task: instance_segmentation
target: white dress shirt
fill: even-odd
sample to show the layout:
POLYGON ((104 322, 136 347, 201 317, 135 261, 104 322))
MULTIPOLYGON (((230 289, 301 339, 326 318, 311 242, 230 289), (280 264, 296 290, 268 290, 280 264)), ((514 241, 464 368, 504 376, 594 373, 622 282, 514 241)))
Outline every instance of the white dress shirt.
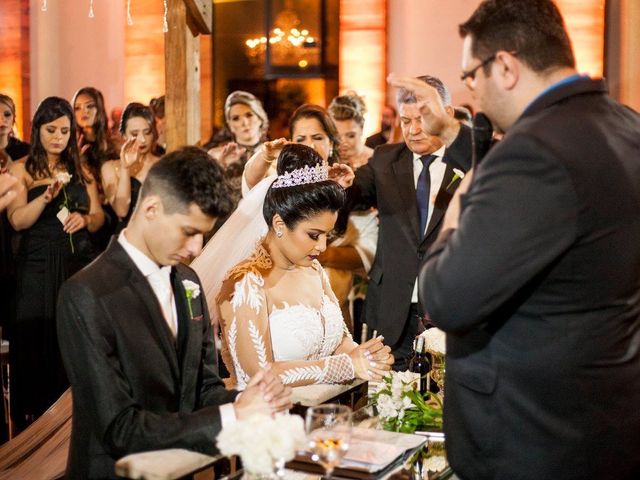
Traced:
MULTIPOLYGON (((126 229, 119 234, 118 241, 133 262, 145 277, 148 281, 154 293, 157 297, 166 320, 175 338, 178 330, 177 323, 177 311, 170 280, 171 266, 159 267, 155 262, 126 239, 126 229)), ((221 424, 223 428, 235 422, 236 418, 235 411, 232 403, 220 405, 221 424)))
POLYGON ((177 318, 177 311, 170 279, 171 267, 167 266, 160 267, 140 250, 127 241, 124 229, 118 237, 118 241, 140 271, 149 283, 160 304, 163 315, 175 339, 178 331, 177 318))
MULTIPOLYGON (((426 234, 434 209, 435 200, 440 189, 446 172, 446 165, 443 161, 443 157, 445 153, 445 146, 432 153, 437 158, 432 161, 429 167, 430 182, 429 208, 425 230, 422 235, 426 234)), ((424 167, 420 154, 413 153, 414 184, 417 188, 418 179, 424 167)), ((411 302, 418 303, 417 282, 417 278, 415 279, 411 302)))

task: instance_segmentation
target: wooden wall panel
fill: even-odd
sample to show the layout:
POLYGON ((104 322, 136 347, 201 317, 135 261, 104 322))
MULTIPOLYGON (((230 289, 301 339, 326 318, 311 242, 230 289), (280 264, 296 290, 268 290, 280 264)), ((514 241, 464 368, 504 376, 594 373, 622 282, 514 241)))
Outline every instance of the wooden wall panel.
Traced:
POLYGON ((156 0, 135 0, 132 4, 133 25, 125 27, 125 98, 126 102, 138 101, 147 104, 152 98, 165 94, 165 61, 163 23, 163 2, 156 0))
POLYGON ((555 0, 562 14, 573 45, 578 71, 582 73, 587 73, 595 77, 603 77, 604 54, 605 8, 605 0, 555 0))
POLYGON ((15 101, 17 121, 16 127, 18 138, 26 138, 30 129, 29 92, 29 4, 28 0, 1 0, 0 8, 0 92, 10 96, 15 101))

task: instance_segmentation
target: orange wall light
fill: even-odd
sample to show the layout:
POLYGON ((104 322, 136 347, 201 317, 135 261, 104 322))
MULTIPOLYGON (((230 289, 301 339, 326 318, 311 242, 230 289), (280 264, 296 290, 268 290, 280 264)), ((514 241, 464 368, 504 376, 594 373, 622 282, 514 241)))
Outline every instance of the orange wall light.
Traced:
POLYGON ((364 129, 365 135, 369 135, 379 129, 381 113, 385 101, 386 87, 386 38, 387 4, 386 0, 340 0, 339 89, 342 94, 348 90, 354 90, 360 95, 364 96, 368 111, 367 118, 364 129))

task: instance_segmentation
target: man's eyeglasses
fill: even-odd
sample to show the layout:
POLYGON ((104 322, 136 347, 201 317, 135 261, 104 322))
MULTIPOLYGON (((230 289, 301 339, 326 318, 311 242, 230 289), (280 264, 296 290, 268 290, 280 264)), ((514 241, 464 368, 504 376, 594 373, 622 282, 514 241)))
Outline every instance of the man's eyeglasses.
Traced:
POLYGON ((475 80, 476 73, 480 68, 484 67, 492 62, 496 59, 496 53, 487 58, 478 65, 472 69, 467 71, 463 71, 461 77, 460 76, 461 81, 465 82, 469 87, 472 87, 475 80))

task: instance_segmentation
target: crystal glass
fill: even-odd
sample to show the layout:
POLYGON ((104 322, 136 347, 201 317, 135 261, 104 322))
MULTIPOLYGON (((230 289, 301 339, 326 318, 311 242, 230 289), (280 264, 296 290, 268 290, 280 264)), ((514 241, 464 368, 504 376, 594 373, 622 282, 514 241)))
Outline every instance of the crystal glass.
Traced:
POLYGON ((305 424, 309 448, 312 453, 312 460, 322 465, 326 473, 326 478, 330 478, 334 469, 340 462, 349 447, 352 423, 352 412, 350 408, 343 405, 333 404, 326 404, 308 408, 306 413, 305 424))

